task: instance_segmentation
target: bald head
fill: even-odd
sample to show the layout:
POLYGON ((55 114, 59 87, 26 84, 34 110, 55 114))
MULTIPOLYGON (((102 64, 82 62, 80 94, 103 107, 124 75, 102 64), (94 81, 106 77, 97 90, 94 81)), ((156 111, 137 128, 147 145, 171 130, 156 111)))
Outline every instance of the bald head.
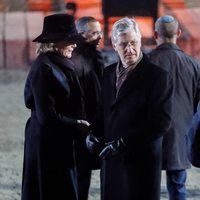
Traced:
POLYGON ((162 17, 158 18, 155 24, 155 31, 157 31, 161 37, 169 38, 173 38, 176 34, 179 28, 179 26, 178 22, 174 17, 167 15, 163 16, 160 16, 162 17))

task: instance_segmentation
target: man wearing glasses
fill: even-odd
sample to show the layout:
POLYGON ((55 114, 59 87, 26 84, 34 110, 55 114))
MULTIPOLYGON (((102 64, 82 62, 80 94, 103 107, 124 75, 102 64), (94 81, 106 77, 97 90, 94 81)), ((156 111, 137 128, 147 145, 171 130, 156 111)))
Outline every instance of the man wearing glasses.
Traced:
MULTIPOLYGON (((95 18, 88 16, 84 16, 77 21, 76 26, 78 32, 83 38, 77 42, 77 47, 73 54, 72 60, 76 67, 80 82, 84 92, 86 110, 85 111, 85 118, 91 123, 93 119, 96 112, 97 105, 99 98, 101 86, 101 82, 104 66, 102 55, 99 49, 100 40, 102 39, 102 33, 100 24, 95 18)), ((78 189, 79 200, 88 200, 88 193, 90 184, 91 174, 92 169, 99 169, 99 159, 95 156, 90 154, 86 147, 85 141, 86 135, 79 135, 75 141, 75 155, 77 167, 78 189)))

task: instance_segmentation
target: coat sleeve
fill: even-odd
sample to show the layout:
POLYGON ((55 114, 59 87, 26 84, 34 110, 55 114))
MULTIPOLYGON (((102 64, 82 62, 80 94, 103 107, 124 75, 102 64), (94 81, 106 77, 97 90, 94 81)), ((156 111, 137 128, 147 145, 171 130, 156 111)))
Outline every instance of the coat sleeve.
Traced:
POLYGON ((49 88, 50 82, 52 78, 50 69, 46 66, 44 65, 38 67, 38 70, 36 70, 31 79, 30 82, 33 94, 35 105, 35 109, 37 118, 42 125, 49 125, 57 123, 61 123, 62 125, 71 126, 75 126, 76 124, 76 120, 63 115, 56 110, 54 101, 50 94, 49 93, 49 88))

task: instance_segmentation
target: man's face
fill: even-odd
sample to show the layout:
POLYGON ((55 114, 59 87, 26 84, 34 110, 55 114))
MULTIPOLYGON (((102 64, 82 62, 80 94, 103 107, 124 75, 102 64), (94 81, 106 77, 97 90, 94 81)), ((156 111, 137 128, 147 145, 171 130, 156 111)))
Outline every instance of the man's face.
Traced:
POLYGON ((81 35, 85 38, 86 38, 86 42, 93 44, 95 46, 99 46, 100 42, 100 41, 102 38, 102 32, 101 27, 99 22, 90 22, 87 24, 88 30, 81 35))
POLYGON ((141 50, 141 42, 133 30, 129 30, 126 32, 120 33, 117 38, 117 42, 114 44, 113 45, 114 49, 118 52, 120 58, 124 66, 127 67, 136 63, 139 58, 141 50))

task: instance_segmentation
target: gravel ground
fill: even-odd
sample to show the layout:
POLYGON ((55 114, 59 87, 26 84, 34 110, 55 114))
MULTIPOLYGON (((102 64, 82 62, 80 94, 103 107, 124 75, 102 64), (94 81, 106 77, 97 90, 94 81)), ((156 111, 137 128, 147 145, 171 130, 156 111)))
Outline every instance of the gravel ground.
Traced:
MULTIPOLYGON (((0 200, 20 200, 21 180, 22 169, 23 151, 24 130, 24 126, 29 115, 28 110, 24 107, 23 100, 23 92, 24 84, 27 73, 26 71, 14 70, 0 70, 0 103, 1 107, 0 112, 0 200)), ((188 178, 187 182, 188 194, 188 200, 200 200, 200 169, 193 168, 188 171, 188 178)), ((99 200, 99 169, 93 173, 89 200, 99 200)), ((162 185, 161 200, 166 200, 167 196, 165 184, 165 174, 163 173, 162 185)))

